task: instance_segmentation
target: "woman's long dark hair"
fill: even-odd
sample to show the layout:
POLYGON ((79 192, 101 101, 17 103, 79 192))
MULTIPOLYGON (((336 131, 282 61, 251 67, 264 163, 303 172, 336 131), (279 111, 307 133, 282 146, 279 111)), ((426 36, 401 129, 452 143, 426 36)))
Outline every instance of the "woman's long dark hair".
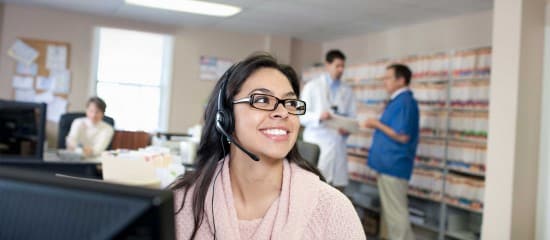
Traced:
MULTIPOLYGON (((180 208, 176 211, 176 215, 180 213, 186 203, 185 201, 190 187, 194 186, 192 193, 192 205, 194 221, 194 228, 190 239, 194 239, 204 217, 204 209, 207 191, 214 176, 218 161, 224 157, 224 152, 222 148, 229 149, 229 143, 226 141, 221 142, 222 136, 216 129, 215 124, 217 109, 218 93, 221 87, 223 81, 227 81, 223 102, 226 109, 225 110, 232 113, 233 109, 232 99, 239 92, 242 85, 254 72, 261 68, 270 68, 277 69, 287 77, 296 95, 299 96, 300 91, 298 78, 294 70, 289 66, 283 64, 279 64, 275 58, 268 54, 264 53, 252 55, 235 65, 231 69, 231 74, 224 74, 213 89, 209 100, 205 110, 204 119, 205 124, 203 128, 200 142, 198 148, 196 161, 197 165, 195 171, 179 177, 170 187, 173 190, 184 189, 184 195, 180 208)), ((286 158, 300 167, 319 176, 322 181, 326 181, 318 169, 303 158, 299 153, 296 143, 287 155, 286 158)))

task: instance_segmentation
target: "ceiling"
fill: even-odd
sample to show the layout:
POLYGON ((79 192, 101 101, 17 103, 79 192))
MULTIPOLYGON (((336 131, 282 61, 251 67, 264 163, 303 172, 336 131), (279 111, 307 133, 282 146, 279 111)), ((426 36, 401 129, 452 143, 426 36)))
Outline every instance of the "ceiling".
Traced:
POLYGON ((224 3, 239 6, 243 8, 242 12, 229 18, 223 18, 153 9, 124 4, 124 0, 0 0, 0 2, 14 3, 49 7, 106 16, 114 16, 164 24, 212 28, 232 31, 254 33, 284 35, 306 40, 321 41, 327 41, 345 37, 379 31, 400 26, 469 13, 492 9, 493 0, 209 0, 213 2, 224 3))

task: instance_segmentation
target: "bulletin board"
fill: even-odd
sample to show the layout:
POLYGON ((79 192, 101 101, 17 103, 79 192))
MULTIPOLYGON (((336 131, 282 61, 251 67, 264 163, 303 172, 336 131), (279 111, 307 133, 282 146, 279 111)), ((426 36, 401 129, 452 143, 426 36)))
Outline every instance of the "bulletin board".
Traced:
MULTIPOLYGON (((38 66, 37 77, 39 76, 46 77, 50 76, 50 71, 47 67, 46 63, 46 59, 48 48, 48 46, 63 46, 67 49, 66 64, 66 68, 70 70, 70 44, 66 42, 54 41, 25 38, 21 37, 17 39, 19 39, 39 52, 39 54, 35 62, 38 66)), ((55 93, 54 95, 62 98, 68 101, 68 93, 55 93)), ((36 88, 37 80, 34 83, 34 89, 37 93, 41 93, 45 91, 36 88)), ((13 97, 15 98, 15 91, 14 89, 13 97)), ((16 73, 14 69, 14 76, 16 73)))
MULTIPOLYGON (((60 116, 67 111, 69 104, 68 97, 70 93, 72 84, 70 66, 70 44, 67 42, 55 41, 18 37, 10 49, 11 51, 19 40, 38 53, 37 57, 29 64, 13 56, 15 65, 12 76, 12 98, 18 101, 47 102, 47 121, 46 126, 47 146, 55 147, 57 140, 58 121, 60 120, 60 116), (44 90, 39 87, 39 78, 44 78, 55 79, 48 82, 63 82, 61 92, 57 87, 54 83, 55 87, 44 90), (65 81, 59 81, 59 72, 64 73, 62 79, 65 81), (28 94, 20 94, 25 91, 28 94), (50 96, 41 98, 39 96, 50 96)), ((12 53, 8 50, 8 56, 12 53)))

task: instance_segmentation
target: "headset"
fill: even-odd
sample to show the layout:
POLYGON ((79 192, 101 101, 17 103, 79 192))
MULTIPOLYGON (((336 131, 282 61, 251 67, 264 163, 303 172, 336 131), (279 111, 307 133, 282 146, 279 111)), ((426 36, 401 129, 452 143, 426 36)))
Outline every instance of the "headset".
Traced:
POLYGON ((229 143, 234 143, 235 145, 252 159, 255 161, 259 161, 260 160, 258 156, 252 153, 232 138, 231 134, 234 129, 234 121, 232 112, 227 110, 224 106, 223 102, 225 98, 226 85, 231 77, 233 72, 239 67, 239 63, 230 67, 224 74, 221 79, 221 85, 218 93, 217 110, 215 122, 217 131, 224 136, 229 143))

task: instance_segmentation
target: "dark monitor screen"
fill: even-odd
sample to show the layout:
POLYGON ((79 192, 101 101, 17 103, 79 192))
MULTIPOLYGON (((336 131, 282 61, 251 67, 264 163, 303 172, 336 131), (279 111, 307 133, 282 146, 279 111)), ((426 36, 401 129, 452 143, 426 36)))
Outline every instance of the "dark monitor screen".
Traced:
POLYGON ((175 235, 174 226, 174 217, 173 196, 171 191, 132 187, 93 181, 51 176, 38 172, 4 167, 0 167, 0 239, 123 239, 174 239, 175 235))
POLYGON ((32 160, 42 160, 43 150, 45 138, 46 114, 46 103, 21 102, 4 100, 0 100, 0 159, 10 157, 11 159, 32 160))

